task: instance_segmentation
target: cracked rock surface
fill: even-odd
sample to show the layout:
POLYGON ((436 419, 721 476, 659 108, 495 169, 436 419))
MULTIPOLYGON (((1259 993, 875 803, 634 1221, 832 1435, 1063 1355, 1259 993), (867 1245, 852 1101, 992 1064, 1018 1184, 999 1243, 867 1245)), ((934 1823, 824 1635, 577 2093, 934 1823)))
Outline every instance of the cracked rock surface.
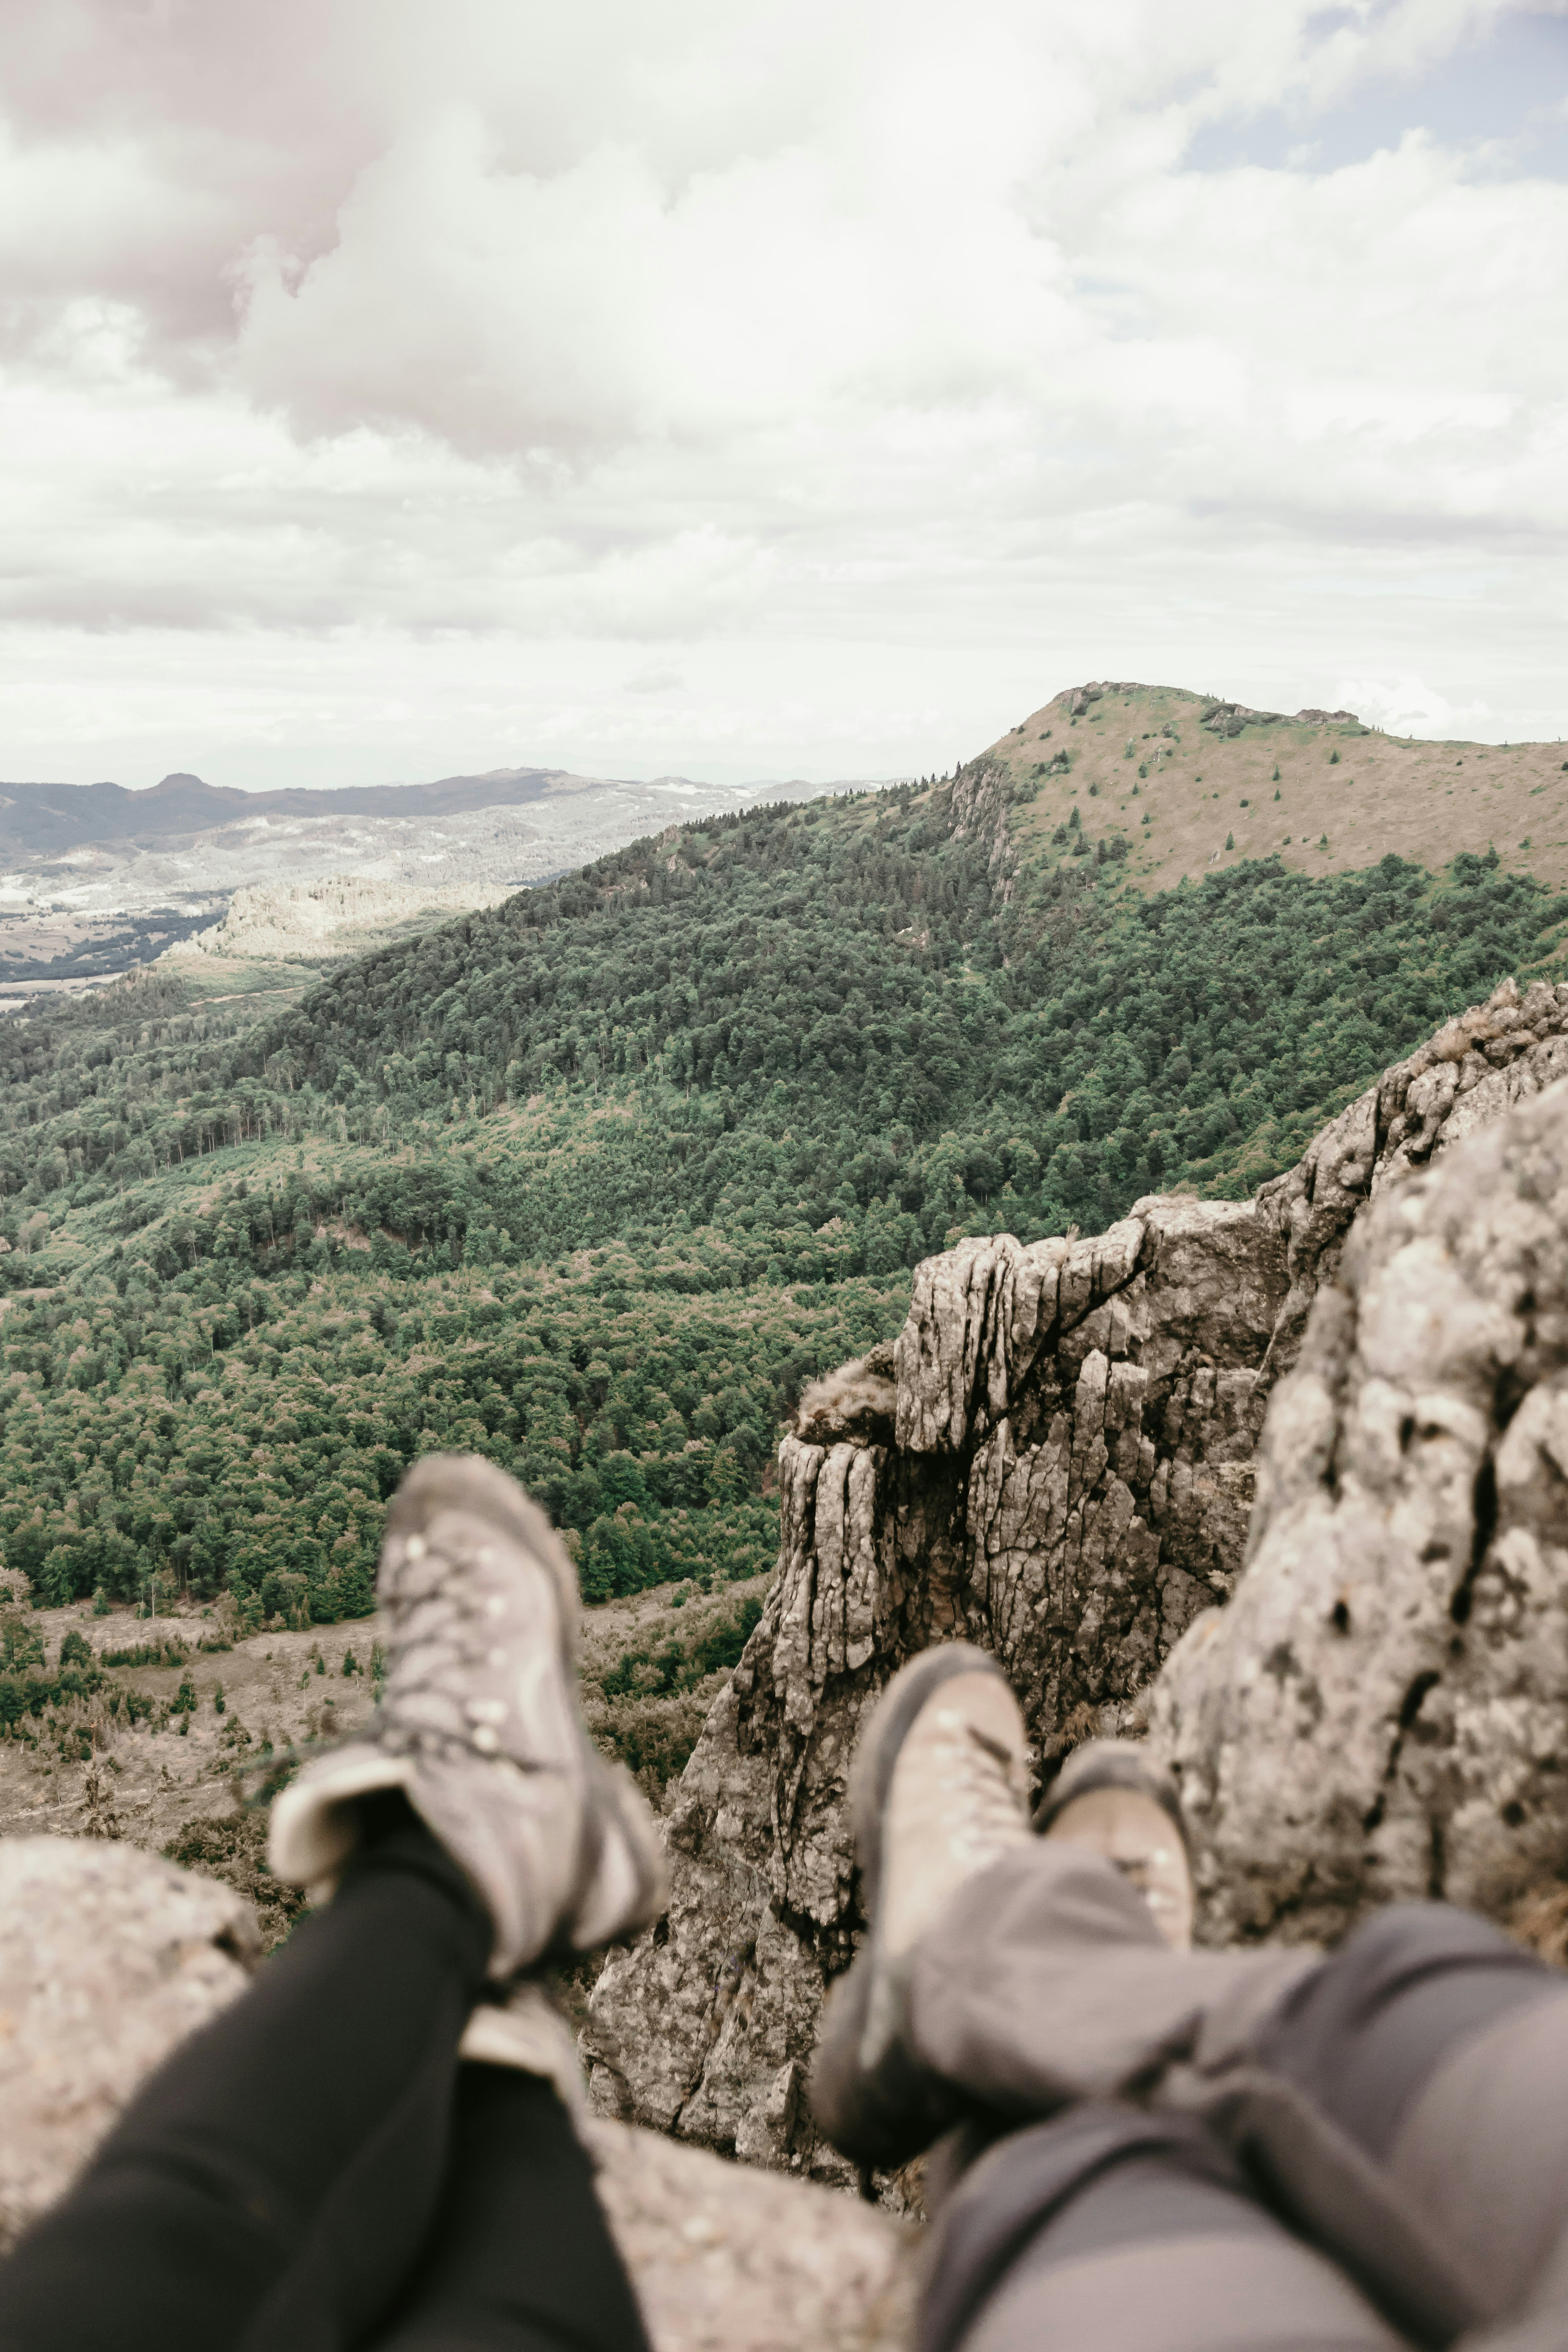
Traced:
MULTIPOLYGON (((842 2180, 847 2171, 817 2137, 800 2090, 826 1982, 847 1964, 861 1926, 844 1801, 848 1764, 861 1715, 905 1656, 958 1635, 995 1652, 1020 1692, 1043 1779, 1082 1736, 1142 1727, 1149 1685, 1195 1619, 1229 1597, 1246 1552, 1258 1441, 1270 1396, 1293 1368, 1319 1292, 1330 1317, 1348 1235, 1361 1212, 1479 1135, 1568 1071, 1568 987, 1508 982, 1373 1085, 1322 1131, 1298 1166, 1241 1203, 1154 1196, 1096 1238, 970 1241, 921 1265, 899 1341, 816 1385, 780 1450, 782 1555, 764 1613, 682 1777, 668 1827, 674 1897, 667 1918, 599 1978, 584 2046, 599 2109, 762 2163, 842 2180)), ((1209 1618, 1179 1653, 1183 1701, 1163 1698, 1163 1734, 1191 1764, 1226 1750, 1200 1659, 1228 1621, 1209 1618)), ((1295 1388, 1281 1391, 1264 1461, 1271 1495, 1283 1464, 1295 1388)), ((1243 1750, 1209 1809, 1216 1841, 1247 1771, 1243 1750)), ((1249 1714, 1238 1738, 1276 1738, 1279 1723, 1249 1714)), ((1263 1897, 1247 1931, 1274 1932, 1263 1897)), ((1275 1801, 1290 1776, 1281 1754, 1275 1801)))
MULTIPOLYGON (((1196 1612, 1228 1591, 1250 1507, 1258 1371, 1289 1286, 1279 1223, 1257 1205, 1172 1199, 1150 1200, 1102 1237, 1022 1245, 1008 1237, 967 1244, 922 1265, 894 1357, 894 1443, 887 1444, 885 1403, 866 1430, 822 1444, 790 1436, 780 1445, 782 1559, 764 1614, 684 1774, 668 1825, 674 1895, 667 1920, 600 1977, 584 2045, 600 2107, 745 2158, 835 2179, 846 2169, 816 2137, 800 2089, 826 1977, 847 1964, 859 1923, 844 1801, 848 1764, 860 1716, 900 1661, 932 1642, 962 1634, 996 1652, 1018 1687, 1043 1753, 1055 1755, 1103 1711, 1127 1707, 1196 1612)), ((817 1395, 812 1428, 843 1429, 841 1401, 817 1395)), ((868 1388, 865 1366, 847 1367, 847 1394, 868 1388)))
MULTIPOLYGON (((122 1843, 41 1837, 0 1842, 0 2252, 79 2170, 138 2082, 189 2032, 208 2021, 244 1988, 257 1950, 254 1921, 231 1889, 122 1843)), ((591 2126, 599 2194, 635 2284, 656 2352, 889 2352, 907 2341, 915 2287, 914 2232, 859 2200, 740 2168, 648 2134, 602 2122, 591 2126)))
POLYGON ((1318 1295, 1297 1369, 1277 1391, 1263 1441, 1258 1503, 1245 1577, 1228 1611, 1196 1623, 1167 1664, 1153 1695, 1151 1734, 1178 1772, 1199 1846, 1206 1933, 1212 1939, 1333 1937, 1370 1906, 1395 1898, 1443 1896, 1509 1921, 1558 1879, 1568 1852, 1568 1780, 1562 1767, 1568 1713, 1568 1085, 1471 1131, 1426 1172, 1383 1190, 1346 1245, 1336 1285, 1318 1295))

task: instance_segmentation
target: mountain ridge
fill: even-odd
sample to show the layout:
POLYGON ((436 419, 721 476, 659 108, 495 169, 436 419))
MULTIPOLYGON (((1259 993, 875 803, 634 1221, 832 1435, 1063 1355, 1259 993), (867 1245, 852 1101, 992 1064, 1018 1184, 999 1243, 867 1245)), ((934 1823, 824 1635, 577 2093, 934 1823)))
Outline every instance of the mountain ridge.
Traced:
POLYGON ((527 805, 551 794, 611 788, 645 790, 658 787, 730 793, 674 776, 647 780, 588 777, 558 768, 524 766, 412 784, 277 788, 254 793, 208 783, 195 774, 173 772, 153 786, 138 790, 110 782, 77 784, 0 781, 0 856, 53 855, 92 841, 153 840, 207 831, 234 823, 283 815, 313 819, 333 814, 397 818, 527 805))
MULTIPOLYGON (((905 1318, 914 1267, 969 1237, 1103 1230, 1151 1192, 1241 1197, 1288 1168, 1372 1078, 1508 973, 1555 980, 1568 945, 1568 898, 1487 850, 1325 870, 1238 856, 1163 889, 1110 783, 1148 767, 1168 822, 1211 759, 1305 721, 1183 741, 1192 772, 1128 732, 1128 698, 1093 719, 1103 697, 1065 715, 946 779, 668 822, 590 865, 331 970, 193 956, 0 1027, 0 1538, 7 1570, 57 1607, 158 1592, 308 1627, 363 1612, 387 1496, 406 1465, 433 1445, 479 1450, 524 1479, 563 1528, 591 1601, 673 1582, 705 1592, 766 1571, 778 1550, 775 1433, 814 1379, 891 1339, 905 1318)), ((628 1643, 621 1752, 658 1787, 683 1759, 706 1649, 628 1643)), ((1169 723, 1184 737, 1239 710, 1192 698, 1169 723)), ((1308 738, 1317 752, 1368 740, 1333 719, 1308 738)))

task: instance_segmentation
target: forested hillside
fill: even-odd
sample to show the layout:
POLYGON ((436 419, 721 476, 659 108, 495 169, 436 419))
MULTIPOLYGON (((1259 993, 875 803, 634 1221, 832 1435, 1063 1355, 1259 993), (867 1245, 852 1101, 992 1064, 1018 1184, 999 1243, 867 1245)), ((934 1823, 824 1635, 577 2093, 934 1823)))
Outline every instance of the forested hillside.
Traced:
POLYGON ((989 757, 944 782, 747 813, 660 835, 561 882, 345 966, 291 1005, 265 995, 198 1010, 169 967, 0 1030, 0 1538, 41 1601, 231 1592, 244 1621, 324 1622, 366 1610, 384 1502, 409 1459, 431 1445, 479 1447, 523 1476, 570 1532, 590 1597, 687 1575, 708 1587, 769 1565, 776 1535, 769 1477, 776 1428, 809 1378, 898 1329, 914 1263, 963 1233, 1099 1227, 1153 1188, 1239 1192, 1284 1165, 1369 1076, 1511 970, 1524 976, 1557 957, 1568 901, 1489 851, 1431 871, 1394 856, 1319 878, 1259 857, 1153 895, 1134 886, 1121 813, 989 757))

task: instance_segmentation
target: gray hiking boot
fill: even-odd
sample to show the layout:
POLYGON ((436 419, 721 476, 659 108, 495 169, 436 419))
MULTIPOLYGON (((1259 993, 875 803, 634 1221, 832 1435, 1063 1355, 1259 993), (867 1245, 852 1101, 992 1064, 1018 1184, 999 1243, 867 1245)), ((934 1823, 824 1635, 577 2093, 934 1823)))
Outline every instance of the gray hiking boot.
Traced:
POLYGON ((274 1873, 320 1896, 331 1891, 360 1839, 359 1801, 375 1791, 398 1788, 480 1894, 495 1927, 489 1975, 501 1983, 541 1958, 586 1951, 635 1932, 656 1917, 665 1900, 663 1865, 650 1812, 628 1775, 604 1761, 589 1739, 578 1709, 575 1654, 579 1599, 574 1568, 547 1519, 512 1478, 479 1457, 426 1455, 403 1479, 389 1513, 376 1589, 389 1628, 389 1667, 381 1705, 362 1736, 310 1764, 272 1806, 269 1857, 274 1873))
POLYGON ((817 2121, 839 2150, 864 2166, 900 2164, 920 2151, 950 2120, 948 2094, 915 2061, 907 2044, 909 1980, 920 1938, 965 1879, 1008 1850, 1028 1843, 1026 1738, 1016 1700, 994 1658, 963 1643, 926 1653, 900 1670, 879 1701, 857 1750, 848 1792, 869 1933, 847 1976, 835 1987, 826 2008, 813 2071, 810 2103, 817 2121))
POLYGON ((1191 1948, 1194 1900, 1186 1823, 1174 1781, 1136 1742, 1097 1739, 1070 1754, 1035 1821, 1037 1832, 1103 1854, 1144 1897, 1162 1937, 1175 1950, 1191 1948))

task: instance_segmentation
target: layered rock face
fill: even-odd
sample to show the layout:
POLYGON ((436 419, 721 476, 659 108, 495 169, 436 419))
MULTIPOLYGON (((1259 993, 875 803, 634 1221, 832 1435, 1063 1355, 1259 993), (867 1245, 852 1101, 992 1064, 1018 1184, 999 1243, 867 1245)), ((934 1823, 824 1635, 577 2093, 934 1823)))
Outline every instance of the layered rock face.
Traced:
MULTIPOLYGON (((1195 1617, 1228 1597, 1246 1552, 1258 1443, 1270 1393, 1291 1370, 1320 1292, 1326 1332, 1346 1293, 1335 1285, 1352 1223, 1374 1195, 1391 1195, 1367 1229, 1391 1233, 1414 1192, 1398 1181, 1481 1129, 1495 1154, 1500 1115, 1568 1070, 1568 989, 1508 984, 1384 1077, 1330 1125, 1297 1168, 1241 1203, 1152 1197, 1097 1238, 970 1242, 919 1268, 910 1318, 894 1348, 818 1386, 780 1450, 784 1510, 780 1570, 764 1614, 682 1778, 668 1825, 674 1895, 668 1918, 600 1978, 585 2044, 602 2108, 754 2160, 836 2179, 844 2169, 816 2137, 800 2089, 826 1981, 846 1965, 859 1926, 844 1790, 859 1718, 900 1662, 930 1643, 962 1635, 996 1653, 1020 1693, 1043 1780, 1087 1733, 1144 1727, 1151 1683, 1195 1617)), ((1277 1856, 1289 1833, 1291 1747, 1313 1702, 1289 1676, 1291 1703, 1234 1718, 1224 1711, 1248 1614, 1235 1613, 1184 1644, 1158 1706, 1160 1732, 1199 1798, 1213 1888, 1256 1846, 1277 1856), (1273 1759, 1273 1795, 1246 1790, 1253 1749, 1273 1759)), ((1304 1371, 1279 1400, 1263 1458, 1283 1565, 1270 1575, 1283 1617, 1297 1608, 1281 1501, 1308 1475, 1304 1414, 1321 1451, 1328 1405, 1300 1403, 1311 1378, 1346 1412, 1347 1356, 1340 1370, 1304 1371)), ((1244 1917, 1215 1902, 1211 1932, 1267 1932, 1311 1906, 1280 1893, 1277 1861, 1257 1865, 1244 1917)), ((1489 1159, 1466 1197, 1515 1182, 1489 1159)), ((1344 1646, 1343 1708, 1353 1709, 1358 1642, 1344 1646)), ((1393 1702, 1397 1719, 1418 1675, 1437 1671, 1422 1654, 1393 1702)), ((1468 1331, 1469 1306, 1452 1289, 1446 1307, 1468 1331)), ((1491 1423, 1468 1441, 1480 1461, 1491 1423)))

